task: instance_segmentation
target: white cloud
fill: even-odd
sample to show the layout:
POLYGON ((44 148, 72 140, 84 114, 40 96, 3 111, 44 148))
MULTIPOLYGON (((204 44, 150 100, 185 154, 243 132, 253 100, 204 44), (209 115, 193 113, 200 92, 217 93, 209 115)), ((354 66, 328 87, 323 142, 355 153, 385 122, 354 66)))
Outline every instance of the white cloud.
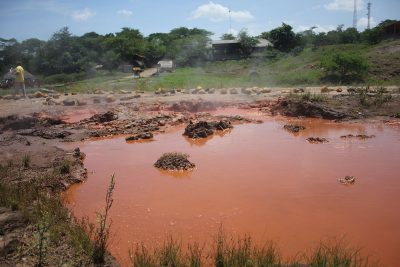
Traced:
POLYGON ((72 18, 76 21, 78 22, 85 21, 94 16, 95 16, 96 13, 92 11, 88 8, 83 9, 85 10, 77 10, 72 13, 72 18))
MULTIPOLYGON (((353 11, 354 9, 354 0, 334 0, 323 7, 328 10, 339 11, 353 11)), ((357 10, 361 10, 365 9, 365 4, 364 0, 357 0, 357 10)))
POLYGON ((250 21, 254 19, 254 16, 250 12, 245 10, 239 11, 235 11, 231 10, 227 7, 213 2, 208 2, 210 3, 199 6, 192 14, 191 19, 198 19, 203 18, 211 20, 212 22, 216 22, 229 20, 230 15, 233 21, 241 22, 250 21))
MULTIPOLYGON (((368 19, 367 17, 363 17, 361 18, 360 18, 357 24, 360 28, 361 27, 367 28, 368 24, 368 19)), ((377 24, 374 18, 372 16, 370 19, 370 26, 371 28, 376 26, 377 24)))
MULTIPOLYGON (((336 29, 336 27, 332 25, 314 25, 313 27, 316 27, 313 30, 315 33, 328 32, 336 29)), ((300 32, 305 31, 310 29, 312 27, 301 25, 296 28, 296 32, 300 32)))
POLYGON ((128 17, 132 16, 133 12, 129 10, 125 9, 120 9, 122 10, 117 11, 117 14, 128 17))

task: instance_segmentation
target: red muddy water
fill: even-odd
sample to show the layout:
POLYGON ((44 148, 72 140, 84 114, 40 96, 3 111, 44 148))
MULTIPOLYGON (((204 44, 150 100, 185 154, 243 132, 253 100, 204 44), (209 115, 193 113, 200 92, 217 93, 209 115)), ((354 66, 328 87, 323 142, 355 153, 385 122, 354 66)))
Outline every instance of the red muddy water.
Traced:
POLYGON ((372 255, 380 258, 382 263, 388 266, 396 266, 400 261, 400 167, 400 127, 396 125, 372 124, 348 124, 306 119, 289 121, 306 126, 306 130, 295 135, 284 130, 283 126, 288 120, 270 119, 261 124, 236 125, 231 131, 203 140, 192 141, 182 136, 183 128, 176 128, 164 134, 155 135, 154 141, 127 144, 123 138, 108 139, 79 143, 81 150, 86 153, 85 165, 89 172, 89 179, 83 184, 72 187, 66 194, 67 200, 77 216, 87 215, 94 219, 94 212, 102 209, 106 190, 111 174, 115 172, 116 178, 115 200, 112 210, 112 222, 113 238, 110 251, 125 265, 128 261, 128 250, 139 241, 151 247, 161 244, 168 233, 184 243, 197 241, 211 243, 221 223, 226 232, 234 236, 250 234, 257 244, 274 239, 286 257, 293 257, 297 252, 312 248, 320 239, 341 237, 372 255), (162 153, 174 151, 190 153, 190 160, 196 164, 196 168, 190 172, 173 173, 160 171, 152 166, 162 153), (341 185, 337 180, 351 174, 356 177, 356 184, 349 186, 341 185), (348 134, 364 134, 377 136, 366 140, 339 138, 348 134), (330 143, 310 144, 305 140, 310 136, 326 137, 330 143))

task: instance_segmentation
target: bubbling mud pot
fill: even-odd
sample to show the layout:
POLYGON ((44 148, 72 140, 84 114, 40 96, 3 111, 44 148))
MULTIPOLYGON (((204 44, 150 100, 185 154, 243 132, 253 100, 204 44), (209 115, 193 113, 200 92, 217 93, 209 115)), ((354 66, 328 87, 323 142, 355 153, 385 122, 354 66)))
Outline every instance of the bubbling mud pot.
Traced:
POLYGON ((400 174, 398 166, 400 159, 400 127, 385 124, 337 123, 314 119, 292 119, 276 118, 267 120, 260 124, 235 125, 234 129, 219 135, 215 134, 202 140, 195 140, 182 136, 185 127, 174 128, 163 134, 155 135, 152 142, 126 143, 124 137, 70 144, 78 147, 87 155, 84 163, 89 173, 89 178, 85 183, 71 187, 66 193, 66 200, 76 216, 90 216, 94 220, 95 211, 101 210, 104 203, 104 196, 111 174, 116 173, 115 201, 111 212, 113 237, 110 250, 124 266, 129 261, 128 250, 138 242, 154 247, 161 244, 169 233, 184 244, 195 241, 210 245, 221 224, 228 233, 235 235, 250 234, 256 242, 277 241, 285 257, 293 256, 326 237, 344 237, 353 244, 361 246, 365 252, 380 258, 382 263, 388 266, 395 266, 400 260, 398 249, 400 245, 400 193, 400 174), (189 172, 170 172, 157 169, 153 165, 162 153, 176 151, 189 154, 191 161, 196 162, 196 168, 189 172), (342 186, 337 180, 347 176, 357 177, 357 182, 350 186, 342 186), (302 125, 306 128, 294 134, 282 128, 286 124, 302 125), (326 138, 330 142, 314 145, 305 140, 311 136, 326 138), (374 138, 340 138, 346 135, 374 135, 374 138))

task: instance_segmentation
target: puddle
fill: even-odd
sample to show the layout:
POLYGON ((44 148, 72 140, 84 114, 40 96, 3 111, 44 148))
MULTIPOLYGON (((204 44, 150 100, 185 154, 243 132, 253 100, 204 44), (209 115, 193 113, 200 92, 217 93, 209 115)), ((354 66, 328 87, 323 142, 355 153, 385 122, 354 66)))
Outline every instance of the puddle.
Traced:
POLYGON ((276 241, 285 256, 290 257, 314 245, 323 238, 341 237, 380 258, 382 263, 393 266, 400 261, 398 250, 400 246, 400 168, 400 128, 378 124, 340 124, 319 120, 289 120, 290 123, 300 123, 308 128, 295 135, 284 130, 283 126, 288 120, 271 120, 259 124, 236 125, 233 130, 204 140, 192 141, 182 136, 183 128, 176 128, 164 134, 156 135, 153 142, 127 144, 123 138, 108 139, 79 143, 81 150, 86 153, 85 165, 89 172, 88 181, 81 185, 73 186, 65 195, 76 216, 90 215, 94 220, 94 212, 102 209, 106 190, 111 174, 115 171, 116 179, 115 199, 111 214, 114 237, 111 246, 112 253, 123 263, 128 262, 128 251, 136 241, 153 247, 162 243, 165 236, 169 233, 182 242, 211 242, 221 223, 228 234, 236 235, 251 234, 255 242, 276 241), (153 164, 163 152, 186 152, 197 166, 193 171, 172 173, 155 169, 153 164), (369 134, 377 137, 364 140, 339 138, 348 134, 369 134), (348 175, 357 177, 356 184, 349 186, 341 185, 337 180, 348 175), (305 140, 310 136, 326 137, 330 143, 310 144, 305 140))

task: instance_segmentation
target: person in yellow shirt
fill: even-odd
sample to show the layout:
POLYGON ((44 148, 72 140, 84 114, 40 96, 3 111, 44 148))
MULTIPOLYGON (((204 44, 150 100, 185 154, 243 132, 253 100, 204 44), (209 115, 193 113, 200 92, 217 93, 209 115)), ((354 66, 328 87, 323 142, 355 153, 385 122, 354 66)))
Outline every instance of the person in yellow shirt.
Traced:
POLYGON ((14 88, 15 86, 15 93, 18 93, 19 90, 17 89, 22 89, 23 95, 26 99, 25 85, 24 74, 24 70, 20 63, 17 63, 17 66, 14 71, 15 71, 16 76, 15 83, 14 88))

